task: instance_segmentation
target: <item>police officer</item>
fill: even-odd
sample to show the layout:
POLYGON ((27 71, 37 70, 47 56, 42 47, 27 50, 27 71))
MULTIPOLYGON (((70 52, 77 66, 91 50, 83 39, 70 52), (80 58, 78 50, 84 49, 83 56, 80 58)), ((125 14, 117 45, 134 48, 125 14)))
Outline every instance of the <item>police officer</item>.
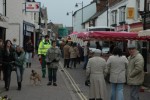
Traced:
POLYGON ((59 65, 59 61, 61 57, 61 52, 59 48, 57 47, 56 46, 56 41, 52 41, 52 48, 49 48, 46 55, 46 59, 48 70, 48 75, 49 81, 47 85, 48 85, 48 86, 52 84, 53 81, 53 86, 57 86, 56 82, 57 78, 56 80, 57 70, 59 65))
POLYGON ((42 64, 42 77, 45 78, 46 72, 46 63, 45 58, 46 60, 46 54, 47 50, 51 47, 51 43, 49 39, 49 36, 47 35, 46 34, 45 39, 41 40, 40 45, 39 43, 38 51, 39 59, 43 60, 42 61, 41 66, 42 64))

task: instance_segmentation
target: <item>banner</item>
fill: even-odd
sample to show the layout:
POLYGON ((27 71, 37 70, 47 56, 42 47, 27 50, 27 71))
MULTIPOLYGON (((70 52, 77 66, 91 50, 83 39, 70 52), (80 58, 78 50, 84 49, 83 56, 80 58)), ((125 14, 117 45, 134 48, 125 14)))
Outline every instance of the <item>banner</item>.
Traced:
POLYGON ((40 2, 26 2, 25 5, 25 11, 28 12, 39 12, 40 10, 40 2))

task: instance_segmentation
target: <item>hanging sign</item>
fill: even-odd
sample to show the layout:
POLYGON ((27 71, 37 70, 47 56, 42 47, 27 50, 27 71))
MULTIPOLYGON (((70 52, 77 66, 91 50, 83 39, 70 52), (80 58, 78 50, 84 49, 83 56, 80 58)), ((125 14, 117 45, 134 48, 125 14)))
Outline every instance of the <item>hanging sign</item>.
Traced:
POLYGON ((134 8, 132 7, 128 7, 127 10, 127 18, 130 19, 134 19, 134 8))
POLYGON ((39 12, 40 10, 40 2, 26 2, 25 5, 25 11, 28 12, 39 12))

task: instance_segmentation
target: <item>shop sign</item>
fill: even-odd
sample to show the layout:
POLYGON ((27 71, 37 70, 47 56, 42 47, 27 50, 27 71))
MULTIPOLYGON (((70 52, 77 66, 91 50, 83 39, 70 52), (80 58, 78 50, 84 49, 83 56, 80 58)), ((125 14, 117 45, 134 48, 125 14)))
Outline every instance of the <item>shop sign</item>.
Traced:
POLYGON ((135 16, 134 12, 135 12, 133 7, 128 7, 127 10, 127 18, 130 19, 134 19, 134 14, 135 16))
POLYGON ((0 27, 8 28, 8 18, 6 16, 0 15, 0 27))
POLYGON ((25 11, 28 12, 39 12, 40 10, 40 2, 26 2, 25 5, 25 11))

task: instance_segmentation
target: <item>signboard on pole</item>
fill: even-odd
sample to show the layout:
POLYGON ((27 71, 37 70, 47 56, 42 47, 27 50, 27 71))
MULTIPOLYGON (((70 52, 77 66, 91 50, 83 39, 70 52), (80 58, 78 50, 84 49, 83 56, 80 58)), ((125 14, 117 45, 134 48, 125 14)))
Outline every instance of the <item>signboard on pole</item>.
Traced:
POLYGON ((39 12, 40 10, 40 2, 26 2, 25 5, 25 11, 28 12, 39 12))

